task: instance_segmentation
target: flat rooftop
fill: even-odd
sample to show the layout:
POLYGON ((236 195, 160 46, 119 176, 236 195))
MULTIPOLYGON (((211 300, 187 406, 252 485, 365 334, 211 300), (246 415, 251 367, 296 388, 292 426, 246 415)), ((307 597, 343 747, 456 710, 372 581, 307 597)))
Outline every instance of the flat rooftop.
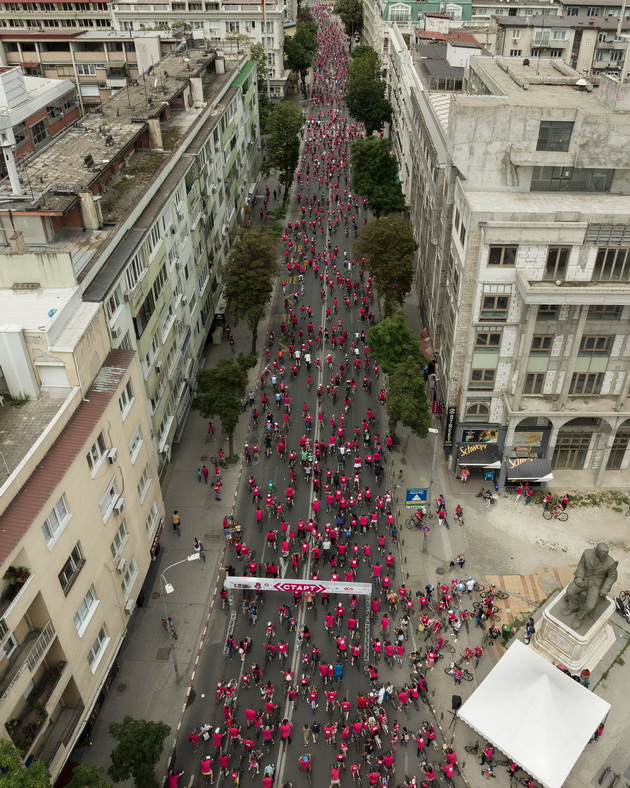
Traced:
MULTIPOLYGON (((524 15, 518 16, 494 15, 497 22, 502 26, 524 28, 529 27, 544 31, 546 29, 581 29, 588 28, 602 30, 616 30, 618 25, 618 19, 614 17, 597 16, 590 22, 588 16, 578 17, 573 16, 551 15, 540 16, 524 15)), ((622 25, 622 29, 627 29, 630 25, 627 23, 622 25)))
POLYGON ((587 221, 606 224, 627 224, 630 220, 630 196, 589 192, 526 192, 504 191, 470 191, 465 188, 466 198, 474 212, 480 214, 487 213, 495 220, 523 222, 532 221, 548 221, 559 213, 575 216, 574 221, 587 221))
POLYGON ((5 397, 4 406, 0 408, 0 448, 5 462, 0 462, 0 488, 8 479, 7 468, 10 474, 14 472, 51 421, 67 400, 42 398, 38 400, 30 400, 21 406, 13 406, 9 399, 5 397))
POLYGON ((19 326, 20 330, 31 331, 48 331, 54 321, 71 299, 77 288, 43 288, 36 292, 29 292, 16 294, 12 289, 0 289, 0 331, 7 326, 19 326), (55 311, 54 315, 49 315, 49 311, 55 311))
POLYGON ((579 90, 575 84, 584 77, 561 60, 545 58, 529 58, 529 65, 524 65, 524 57, 476 57, 471 60, 471 68, 485 83, 491 95, 456 93, 453 98, 457 103, 477 105, 481 102, 492 104, 508 103, 513 106, 527 106, 561 108, 570 108, 579 107, 587 113, 602 114, 613 112, 597 99, 597 88, 590 92, 579 90))

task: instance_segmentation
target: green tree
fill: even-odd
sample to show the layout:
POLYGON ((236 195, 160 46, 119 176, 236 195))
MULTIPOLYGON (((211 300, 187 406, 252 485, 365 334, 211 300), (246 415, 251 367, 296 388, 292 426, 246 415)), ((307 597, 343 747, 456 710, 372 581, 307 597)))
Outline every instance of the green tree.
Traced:
POLYGON ((286 68, 299 74, 304 98, 307 99, 306 84, 306 77, 313 60, 313 56, 316 49, 316 40, 317 26, 312 22, 305 21, 297 23, 295 36, 286 37, 284 43, 284 59, 286 68))
POLYGON ((390 420, 389 425, 390 433, 395 434, 396 423, 401 422, 408 427, 414 435, 423 438, 428 434, 428 429, 431 424, 431 415, 428 408, 426 389, 422 368, 417 359, 407 358, 397 365, 388 380, 388 390, 386 402, 386 409, 390 420))
POLYGON ((250 57, 256 63, 257 83, 259 114, 259 120, 261 133, 266 133, 268 119, 271 109, 271 102, 268 95, 267 86, 267 79, 269 72, 264 46, 259 42, 252 45, 250 53, 250 57))
POLYGON ((252 334, 252 354, 256 353, 258 323, 264 314, 265 307, 270 300, 273 291, 274 279, 280 272, 280 265, 278 257, 279 245, 278 239, 265 230, 257 228, 244 228, 237 230, 232 239, 228 260, 223 269, 224 292, 228 301, 232 306, 237 319, 246 319, 252 334))
POLYGON ((360 55, 354 57, 350 66, 349 78, 346 93, 346 102, 349 110, 356 119, 364 123, 367 136, 382 129, 384 122, 391 122, 392 110, 391 103, 385 98, 386 84, 380 75, 381 64, 377 54, 372 48, 365 48, 360 55))
POLYGON ((298 9, 296 18, 298 23, 303 22, 314 22, 313 17, 311 10, 309 6, 304 6, 299 1, 298 5, 298 9))
POLYGON ((385 317, 390 315, 403 304, 406 295, 410 292, 414 276, 414 260, 417 247, 413 234, 411 224, 400 215, 393 215, 371 221, 360 230, 357 240, 353 243, 353 254, 355 258, 364 258, 366 267, 373 278, 378 295, 383 298, 385 317))
POLYGON ((373 48, 367 45, 359 45, 354 48, 350 54, 353 59, 357 59, 363 57, 366 53, 371 52, 376 52, 373 48))
POLYGON ((398 175, 398 164, 391 152, 391 143, 389 139, 373 136, 353 141, 351 145, 352 184, 355 191, 367 199, 370 208, 377 218, 384 214, 397 213, 402 211, 405 206, 405 200, 398 175))
POLYGON ((420 349, 419 339, 409 326, 406 315, 400 310, 375 325, 369 328, 367 336, 371 356, 378 361, 383 371, 387 374, 392 374, 402 360, 410 358, 419 363, 423 368, 426 364, 426 360, 420 349))
POLYGON ((112 722, 109 727, 109 735, 119 743, 111 753, 112 764, 107 771, 109 777, 116 783, 132 778, 137 788, 159 788, 154 771, 163 750, 165 740, 172 728, 162 722, 147 721, 143 719, 135 719, 126 714, 122 722, 112 722))
POLYGON ((102 767, 90 766, 80 764, 73 769, 71 781, 67 783, 66 788, 110 788, 111 784, 104 779, 102 767))
POLYGON ((267 130, 266 157, 263 163, 263 173, 267 176, 272 168, 278 171, 278 179, 283 187, 283 201, 287 199, 295 170, 299 161, 300 141, 299 133, 303 123, 304 117, 302 111, 292 102, 284 101, 274 105, 267 123, 267 130))
POLYGON ((242 411, 240 399, 245 392, 248 380, 247 370, 257 363, 256 356, 240 354, 236 360, 229 358, 221 359, 214 368, 201 370, 197 377, 197 391, 199 395, 197 402, 197 407, 202 416, 207 419, 217 416, 220 420, 223 431, 228 436, 229 456, 233 457, 233 436, 242 411))
POLYGON ((50 788, 51 784, 50 774, 44 764, 40 761, 34 760, 28 768, 23 765, 21 752, 10 741, 0 738, 0 785, 4 788, 50 788))
POLYGON ((340 17, 345 27, 347 35, 352 37, 356 32, 360 32, 363 24, 363 3, 359 0, 336 0, 334 7, 334 13, 340 17))

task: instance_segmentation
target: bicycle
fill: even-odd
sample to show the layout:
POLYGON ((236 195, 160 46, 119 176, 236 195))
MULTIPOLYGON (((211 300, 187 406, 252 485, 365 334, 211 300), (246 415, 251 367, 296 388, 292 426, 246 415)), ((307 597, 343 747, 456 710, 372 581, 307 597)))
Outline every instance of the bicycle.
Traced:
POLYGON ((548 520, 557 519, 562 522, 567 521, 568 519, 568 513, 560 508, 555 507, 551 509, 545 509, 543 512, 543 517, 548 520))
POLYGON ((601 786, 602 785, 604 780, 608 774, 612 772, 612 767, 610 766, 606 766, 599 778, 597 783, 601 786))
POLYGON ((489 590, 484 592, 480 593, 480 599, 486 599, 490 597, 495 597, 499 599, 505 599, 509 598, 509 593, 496 588, 492 585, 489 590))
POLYGON ((449 666, 444 669, 445 674, 454 677, 453 669, 458 668, 462 673, 462 679, 466 681, 472 681, 474 677, 472 673, 471 673, 461 665, 461 659, 460 661, 453 663, 453 667, 449 666))
POLYGON ((623 604, 624 602, 624 604, 628 601, 630 601, 630 590, 627 590, 619 592, 618 597, 623 604))
POLYGON ((418 530, 422 528, 424 524, 423 520, 418 520, 414 515, 405 520, 405 527, 410 530, 414 529, 418 529, 418 530))
POLYGON ((352 780, 362 787, 361 765, 357 763, 352 765, 351 768, 352 780))
POLYGON ((222 458, 221 457, 217 459, 217 457, 211 455, 210 460, 215 467, 219 466, 225 469, 227 469, 228 466, 226 461, 222 458))
POLYGON ((162 620, 162 624, 166 630, 174 639, 178 639, 178 636, 175 630, 174 625, 173 619, 169 616, 168 620, 163 618, 162 620))
POLYGON ((449 788, 453 788, 454 784, 451 778, 447 777, 444 771, 444 767, 441 763, 437 761, 433 761, 432 765, 435 773, 438 777, 438 779, 441 783, 446 784, 449 788))

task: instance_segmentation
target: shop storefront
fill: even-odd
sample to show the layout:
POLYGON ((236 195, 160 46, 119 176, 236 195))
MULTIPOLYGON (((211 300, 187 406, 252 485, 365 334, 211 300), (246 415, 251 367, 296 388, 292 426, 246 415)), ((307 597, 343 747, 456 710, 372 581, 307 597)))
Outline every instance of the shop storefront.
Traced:
POLYGON ((461 472, 465 467, 470 471, 469 481, 478 481, 494 484, 497 472, 501 467, 501 451, 497 443, 464 442, 456 444, 455 451, 456 464, 455 469, 457 478, 461 478, 461 472))
POLYGON ((504 461, 506 485, 515 486, 527 482, 534 488, 539 486, 552 480, 553 476, 550 459, 542 458, 506 457, 504 461))

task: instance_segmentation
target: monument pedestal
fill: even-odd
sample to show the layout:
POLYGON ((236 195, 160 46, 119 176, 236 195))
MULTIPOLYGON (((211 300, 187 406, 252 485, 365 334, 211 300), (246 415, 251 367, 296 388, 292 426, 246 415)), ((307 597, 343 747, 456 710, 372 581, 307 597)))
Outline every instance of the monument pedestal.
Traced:
POLYGON ((574 617, 573 613, 565 617, 561 613, 565 603, 566 587, 552 603, 545 608, 532 640, 537 652, 555 664, 562 664, 573 673, 579 673, 582 669, 587 668, 592 671, 615 641, 615 635, 608 622, 615 609, 614 601, 608 598, 602 599, 590 616, 586 616, 578 630, 572 628, 570 624, 574 617))

